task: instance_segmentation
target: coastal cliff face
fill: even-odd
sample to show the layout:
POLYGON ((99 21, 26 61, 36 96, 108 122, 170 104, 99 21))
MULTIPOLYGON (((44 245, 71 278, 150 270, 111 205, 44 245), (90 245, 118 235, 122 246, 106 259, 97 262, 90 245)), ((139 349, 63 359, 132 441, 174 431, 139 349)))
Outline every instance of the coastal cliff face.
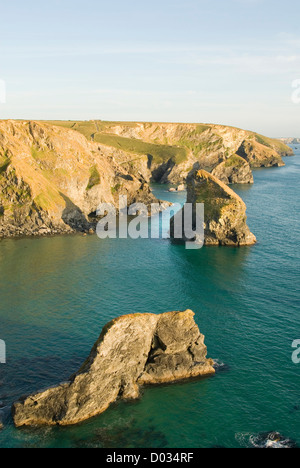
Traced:
POLYGON ((114 320, 105 326, 89 357, 76 374, 71 377, 69 381, 58 386, 22 399, 13 405, 13 417, 16 426, 47 425, 69 425, 78 423, 103 412, 117 399, 134 399, 139 397, 139 386, 146 384, 158 384, 207 375, 211 375, 215 373, 212 360, 206 358, 207 349, 204 343, 204 338, 194 320, 194 313, 189 310, 183 312, 172 312, 160 315, 148 314, 138 314, 123 316, 114 320))
POLYGON ((93 217, 100 203, 118 203, 119 194, 127 195, 129 204, 136 202, 142 202, 148 205, 157 201, 151 192, 149 186, 141 174, 131 175, 118 161, 124 159, 123 151, 101 146, 88 140, 78 132, 43 123, 31 122, 0 121, 0 237, 49 234, 79 231, 84 231, 94 227, 95 221, 93 217))
POLYGON ((234 155, 225 161, 216 166, 211 173, 214 176, 222 182, 228 185, 233 184, 250 184, 254 183, 254 180, 250 165, 246 160, 241 157, 237 155, 234 155))
MULTIPOLYGON (((244 246, 256 244, 256 238, 250 231, 246 223, 246 206, 242 199, 230 188, 215 177, 204 170, 200 170, 189 179, 187 189, 187 203, 192 203, 194 212, 198 203, 204 203, 204 233, 205 237, 204 241, 205 245, 213 245, 244 246)), ((174 218, 171 219, 171 236, 174 235, 174 218)), ((183 238, 184 242, 189 239, 183 238)), ((180 211, 180 216, 184 219, 180 211)), ((193 230, 197 227, 193 225, 193 230)))
POLYGON ((0 237, 50 234, 94 231, 97 221, 95 214, 100 203, 111 203, 118 207, 119 195, 127 195, 129 205, 139 201, 148 205, 158 202, 151 192, 149 181, 181 185, 202 169, 207 171, 226 184, 237 183, 253 183, 252 167, 280 166, 284 164, 280 155, 292 154, 292 150, 281 142, 239 129, 217 125, 124 123, 95 121, 89 122, 55 122, 51 123, 27 121, 0 121, 0 237))
POLYGON ((291 137, 289 138, 279 138, 278 140, 287 145, 293 144, 296 145, 296 144, 300 144, 300 138, 291 137))
MULTIPOLYGON (((94 141, 117 148, 121 148, 127 152, 135 152, 139 157, 130 158, 129 162, 132 172, 141 171, 150 180, 163 183, 180 184, 200 168, 209 172, 213 171, 217 166, 237 154, 244 158, 252 167, 267 167, 284 165, 282 156, 292 155, 293 151, 281 141, 265 137, 252 132, 236 128, 210 124, 196 124, 113 122, 93 121, 89 122, 56 122, 57 125, 67 125, 86 136, 94 141)), ((245 172, 241 164, 236 164, 234 180, 238 183, 249 183, 249 178, 245 178, 245 172)))
POLYGON ((264 167, 280 167, 285 165, 280 156, 273 148, 265 146, 258 142, 254 140, 250 141, 244 141, 238 150, 237 154, 246 160, 253 168, 264 167))

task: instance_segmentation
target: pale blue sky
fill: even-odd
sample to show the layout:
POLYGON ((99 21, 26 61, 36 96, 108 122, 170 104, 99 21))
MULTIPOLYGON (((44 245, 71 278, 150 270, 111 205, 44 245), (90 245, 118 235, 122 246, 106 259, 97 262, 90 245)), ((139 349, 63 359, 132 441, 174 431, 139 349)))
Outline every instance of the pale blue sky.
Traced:
POLYGON ((49 119, 86 119, 203 122, 227 124, 257 131, 272 136, 300 136, 300 105, 292 102, 292 82, 300 77, 300 2, 295 0, 164 0, 147 2, 132 0, 123 1, 119 0, 54 0, 43 2, 35 0, 6 2, 2 1, 0 39, 0 78, 6 82, 7 94, 6 104, 0 104, 0 118, 49 119))

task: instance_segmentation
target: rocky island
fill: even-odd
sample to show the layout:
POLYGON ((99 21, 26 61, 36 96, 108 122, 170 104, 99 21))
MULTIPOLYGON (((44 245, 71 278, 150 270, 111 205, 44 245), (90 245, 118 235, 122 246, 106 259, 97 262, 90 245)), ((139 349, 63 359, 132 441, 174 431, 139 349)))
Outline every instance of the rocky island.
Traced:
MULTIPOLYGON (((188 180, 187 191, 187 203, 192 203, 194 212, 197 203, 203 203, 205 207, 204 218, 204 241, 205 245, 245 246, 256 244, 256 238, 250 231, 246 223, 246 206, 242 199, 231 189, 211 174, 203 170, 199 170, 188 180)), ((174 226, 175 216, 171 221, 171 236, 174 237, 174 226)), ((180 211, 177 215, 180 219, 185 220, 180 211)), ((183 241, 190 240, 183 237, 183 241)))
POLYGON ((122 316, 108 323, 103 329, 88 358, 76 374, 70 377, 69 381, 57 386, 21 399, 13 405, 13 418, 16 426, 56 425, 73 425, 104 412, 116 399, 135 399, 140 396, 140 385, 160 384, 214 374, 213 360, 206 358, 207 349, 204 343, 204 338, 194 320, 194 314, 190 309, 183 312, 171 312, 159 315, 149 314, 135 314, 122 316))

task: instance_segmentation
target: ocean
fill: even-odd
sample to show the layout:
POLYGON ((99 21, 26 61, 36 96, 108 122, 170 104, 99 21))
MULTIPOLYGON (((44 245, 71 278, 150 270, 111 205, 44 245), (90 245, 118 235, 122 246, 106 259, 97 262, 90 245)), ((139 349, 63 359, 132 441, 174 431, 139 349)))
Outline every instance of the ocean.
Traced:
MULTIPOLYGON (((0 245, 0 339, 6 342, 7 363, 0 365, 0 413, 6 425, 0 432, 0 447, 69 447, 152 448, 253 447, 258 434, 276 431, 300 444, 300 366, 292 362, 293 340, 300 340, 300 286, 299 282, 300 260, 300 223, 299 218, 300 182, 300 150, 296 149, 296 157, 285 158, 286 167, 254 170, 255 185, 251 186, 235 185, 234 189, 246 202, 249 227, 259 240, 256 246, 242 248, 206 247, 199 250, 186 250, 184 245, 175 245, 167 239, 114 239, 100 240, 95 236, 77 235, 37 239, 1 240, 0 245), (82 364, 105 324, 118 315, 141 312, 159 313, 190 308, 196 313, 195 320, 204 334, 209 356, 220 365, 215 376, 186 383, 144 388, 141 399, 133 402, 120 402, 113 405, 103 414, 75 427, 33 428, 15 429, 9 414, 10 405, 21 396, 63 382, 82 364)), ((169 193, 166 186, 153 185, 153 191, 158 198, 184 203, 186 193, 169 193)))

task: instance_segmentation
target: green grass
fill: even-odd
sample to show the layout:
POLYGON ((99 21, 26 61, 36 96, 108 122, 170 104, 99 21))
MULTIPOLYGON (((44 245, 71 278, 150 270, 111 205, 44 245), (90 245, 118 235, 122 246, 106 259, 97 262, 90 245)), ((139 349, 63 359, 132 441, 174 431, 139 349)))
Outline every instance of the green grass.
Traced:
POLYGON ((11 162, 11 161, 8 155, 8 151, 6 149, 2 155, 0 152, 0 174, 4 173, 7 169, 11 162))
POLYGON ((256 141, 261 144, 276 151, 281 155, 292 155, 293 153, 292 149, 280 141, 275 139, 269 138, 259 134, 254 134, 255 138, 256 141))
POLYGON ((87 191, 94 187, 95 186, 100 184, 101 178, 100 180, 100 175, 96 166, 92 166, 90 169, 90 178, 86 189, 87 191))
POLYGON ((153 157, 153 162, 158 163, 163 163, 172 160, 175 164, 179 164, 187 159, 186 149, 181 147, 148 143, 141 140, 121 137, 113 134, 105 134, 97 133, 95 136, 95 141, 99 143, 132 153, 145 154, 153 157))
POLYGON ((11 160, 10 162, 10 159, 8 159, 5 161, 0 166, 0 174, 4 173, 4 171, 5 173, 7 169, 10 164, 11 160))
MULTIPOLYGON (((75 130, 84 135, 88 140, 92 140, 127 152, 150 155, 152 156, 155 163, 163 163, 171 159, 175 164, 179 164, 187 159, 187 151, 191 151, 196 157, 221 150, 224 145, 222 137, 212 132, 202 136, 205 132, 213 128, 209 125, 203 124, 198 124, 193 131, 184 134, 176 141, 167 141, 167 138, 161 140, 160 144, 155 138, 151 144, 139 139, 120 137, 114 133, 114 127, 119 125, 125 127, 136 128, 136 122, 113 122, 97 120, 95 121, 47 121, 47 123, 75 130)), ((249 137, 254 139, 259 143, 268 148, 272 149, 282 155, 292 155, 293 151, 286 145, 278 140, 272 139, 256 133, 249 132, 249 137)), ((149 127, 154 126, 153 136, 159 127, 160 123, 144 123, 146 129, 149 127)), ((240 130, 235 127, 227 127, 230 128, 240 130)))
POLYGON ((113 195, 119 191, 121 187, 121 184, 119 184, 115 185, 115 186, 111 188, 111 192, 113 195))
POLYGON ((61 127, 70 129, 75 130, 84 135, 88 140, 92 140, 92 136, 97 132, 97 128, 95 122, 93 121, 47 121, 44 123, 48 123, 50 125, 60 126, 61 127))
POLYGON ((232 167, 234 166, 238 168, 244 165, 245 164, 245 160, 241 157, 237 155, 232 155, 232 156, 228 158, 225 162, 225 167, 232 167))

